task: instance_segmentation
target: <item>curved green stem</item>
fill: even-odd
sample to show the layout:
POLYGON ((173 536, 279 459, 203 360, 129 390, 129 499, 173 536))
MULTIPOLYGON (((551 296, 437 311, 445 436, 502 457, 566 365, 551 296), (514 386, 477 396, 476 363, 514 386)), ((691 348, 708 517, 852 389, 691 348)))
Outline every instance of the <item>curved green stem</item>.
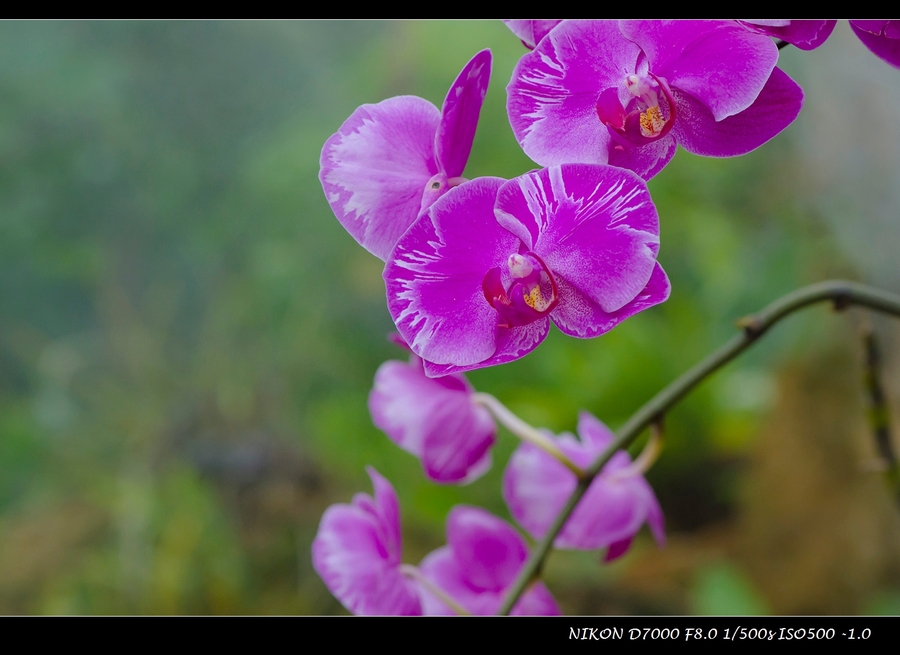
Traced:
POLYGON ((534 549, 499 609, 499 615, 508 614, 530 581, 537 577, 555 538, 594 478, 617 450, 627 448, 646 427, 661 418, 665 412, 677 403, 702 381, 748 348, 772 326, 792 313, 818 302, 831 301, 837 311, 852 305, 859 305, 900 318, 900 296, 850 281, 835 280, 809 285, 786 295, 772 303, 759 312, 740 319, 737 324, 742 331, 663 389, 631 416, 618 431, 615 439, 587 470, 585 477, 580 478, 574 491, 544 536, 534 549))

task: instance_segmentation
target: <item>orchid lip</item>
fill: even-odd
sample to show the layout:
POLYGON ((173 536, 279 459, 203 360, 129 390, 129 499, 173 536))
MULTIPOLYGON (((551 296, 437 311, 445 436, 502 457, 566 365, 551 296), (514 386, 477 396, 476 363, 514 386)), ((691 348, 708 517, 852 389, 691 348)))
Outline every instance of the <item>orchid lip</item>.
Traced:
POLYGON ((510 255, 507 264, 512 281, 507 289, 503 287, 500 267, 493 268, 485 274, 482 284, 483 293, 488 302, 499 314, 498 328, 509 328, 527 325, 547 316, 557 306, 559 299, 558 287, 554 276, 549 268, 537 254, 529 251, 523 254, 510 255))
POLYGON ((597 97, 596 112, 601 122, 607 126, 612 137, 619 143, 627 147, 640 146, 660 140, 668 134, 676 120, 676 107, 674 98, 666 82, 649 71, 648 76, 656 82, 655 89, 637 75, 629 75, 626 79, 626 88, 635 99, 627 104, 636 106, 630 113, 623 107, 618 96, 618 90, 613 87, 606 89, 597 97), (667 105, 668 113, 667 118, 660 108, 658 90, 662 93, 667 105))

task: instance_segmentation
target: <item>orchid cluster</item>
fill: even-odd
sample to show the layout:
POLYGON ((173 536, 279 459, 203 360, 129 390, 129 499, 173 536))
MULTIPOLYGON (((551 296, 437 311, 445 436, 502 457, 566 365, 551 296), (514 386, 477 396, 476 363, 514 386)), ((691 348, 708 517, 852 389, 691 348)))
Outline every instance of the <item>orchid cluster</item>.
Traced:
MULTIPOLYGON (((519 359, 538 347, 554 323, 564 334, 582 339, 598 337, 631 316, 665 301, 672 287, 659 261, 659 218, 645 181, 660 173, 681 147, 700 156, 733 157, 754 150, 784 130, 800 114, 803 90, 777 66, 779 48, 788 43, 809 51, 830 36, 835 21, 543 21, 505 21, 529 51, 520 59, 507 86, 509 122, 519 145, 541 167, 513 179, 462 178, 491 74, 491 51, 477 52, 453 82, 440 110, 423 98, 402 96, 359 107, 323 146, 320 179, 334 215, 360 245, 383 261, 387 307, 399 333, 393 338, 410 353, 408 362, 388 361, 378 369, 368 403, 373 422, 397 445, 421 460, 424 474, 438 484, 467 484, 489 470, 499 422, 522 441, 504 472, 502 493, 512 517, 533 539, 543 538, 581 479, 590 485, 554 541, 555 548, 605 550, 606 562, 623 555, 645 522, 661 547, 665 542, 663 513, 644 475, 659 450, 656 438, 634 462, 625 450, 616 452, 595 476, 585 473, 614 440, 614 434, 592 414, 581 413, 576 436, 532 428, 489 394, 476 392, 462 373, 519 359)), ((398 498, 389 482, 370 467, 374 497, 363 494, 326 510, 313 546, 314 567, 344 607, 357 614, 493 614, 527 559, 529 547, 518 531, 503 520, 475 507, 456 506, 447 518, 447 545, 429 554, 417 567, 402 563, 398 498)), ((900 21, 851 21, 854 30, 867 47, 894 66, 900 66, 900 21)), ((535 580, 511 610, 518 614, 559 614, 559 606, 543 583, 535 580)))

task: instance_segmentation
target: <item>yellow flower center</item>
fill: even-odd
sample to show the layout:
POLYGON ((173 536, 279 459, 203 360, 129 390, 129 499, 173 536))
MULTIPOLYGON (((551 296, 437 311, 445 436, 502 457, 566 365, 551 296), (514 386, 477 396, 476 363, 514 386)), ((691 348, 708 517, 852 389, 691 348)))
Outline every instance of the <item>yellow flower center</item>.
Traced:
POLYGON ((645 137, 654 137, 661 133, 666 124, 666 120, 662 116, 659 106, 651 106, 640 114, 640 124, 641 134, 645 137))

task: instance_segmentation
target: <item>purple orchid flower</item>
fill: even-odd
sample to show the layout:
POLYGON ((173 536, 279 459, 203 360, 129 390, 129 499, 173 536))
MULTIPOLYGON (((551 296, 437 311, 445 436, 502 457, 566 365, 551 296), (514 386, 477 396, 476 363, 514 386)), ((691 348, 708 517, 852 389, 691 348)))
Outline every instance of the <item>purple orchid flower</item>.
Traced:
POLYGON ((630 169, 647 180, 657 174, 673 157, 679 144, 693 154, 726 158, 747 153, 774 137, 795 119, 802 106, 803 90, 775 65, 779 53, 773 40, 734 21, 563 21, 518 62, 508 88, 508 113, 513 132, 527 155, 544 167, 569 162, 608 164, 630 169))
POLYGON ((390 483, 369 466, 368 471, 374 487, 374 499, 366 494, 357 494, 351 504, 339 504, 330 506, 323 515, 312 548, 314 568, 332 593, 348 610, 358 615, 418 615, 422 614, 417 584, 401 573, 401 543, 399 506, 396 494, 390 483))
POLYGON ((374 424, 386 433, 392 441, 421 460, 426 475, 436 482, 465 484, 483 475, 491 466, 491 448, 495 442, 496 427, 489 412, 473 401, 474 390, 463 375, 450 375, 438 378, 430 378, 425 375, 422 360, 412 353, 409 363, 388 360, 376 372, 374 387, 369 397, 369 408, 374 424))
POLYGON ((884 61, 895 67, 900 68, 900 20, 850 20, 850 25, 856 35, 870 51, 884 61))
POLYGON ((491 52, 484 50, 474 56, 461 71, 448 92, 441 111, 424 99, 413 96, 400 96, 359 107, 325 143, 320 160, 320 179, 328 202, 340 222, 363 247, 382 260, 386 260, 398 239, 421 213, 450 188, 459 184, 470 152, 480 111, 490 78, 491 52))
POLYGON ((562 21, 558 19, 554 20, 503 20, 503 22, 522 42, 524 46, 532 51, 547 33, 562 21))
POLYGON ((816 48, 823 44, 831 34, 836 24, 836 20, 776 20, 744 20, 738 21, 751 29, 786 42, 800 49, 808 51, 816 48))
MULTIPOLYGON (((618 450, 595 479, 553 543, 558 548, 589 550, 608 548, 605 560, 610 562, 628 551, 636 532, 646 521, 660 547, 665 544, 663 514, 653 491, 640 472, 632 469, 631 460, 627 452, 618 450)), ((543 536, 576 487, 577 477, 555 459, 533 445, 525 443, 515 451, 504 474, 503 485, 504 498, 514 518, 537 540, 543 536)), ((615 436, 604 424, 586 411, 579 416, 578 432, 580 440, 568 433, 554 438, 556 444, 573 462, 586 469, 612 441, 615 436)))
MULTIPOLYGON (((526 543, 514 528, 504 521, 477 507, 457 506, 452 509, 447 520, 447 545, 428 554, 418 568, 422 576, 468 612, 477 615, 491 615, 496 613, 506 593, 527 559, 528 551, 526 543)), ((560 615, 560 610, 552 595, 542 582, 537 582, 526 592, 512 609, 512 615, 560 615)), ((424 613, 428 615, 445 615, 457 613, 425 585, 420 585, 420 591, 424 613)))
POLYGON ((434 377, 509 362, 530 352, 547 336, 551 319, 565 334, 585 339, 603 334, 628 317, 665 300, 671 291, 668 279, 657 261, 659 227, 657 213, 644 182, 628 171, 607 166, 572 164, 535 171, 506 182, 497 178, 479 178, 452 190, 420 217, 401 238, 384 271, 389 310, 401 335, 423 361, 427 376, 434 377))

